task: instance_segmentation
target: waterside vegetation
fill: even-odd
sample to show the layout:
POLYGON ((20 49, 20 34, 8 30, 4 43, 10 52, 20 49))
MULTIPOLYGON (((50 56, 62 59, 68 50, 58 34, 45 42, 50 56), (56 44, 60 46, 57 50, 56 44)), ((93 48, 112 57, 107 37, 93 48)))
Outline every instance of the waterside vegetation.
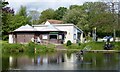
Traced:
POLYGON ((27 44, 16 44, 18 43, 14 44, 10 44, 4 41, 3 43, 2 41, 2 53, 21 53, 19 52, 24 53, 28 53, 26 52, 31 53, 38 53, 43 52, 41 53, 50 52, 54 52, 55 50, 54 46, 55 48, 55 46, 51 44, 45 45, 36 44, 32 42, 31 42, 27 44))
MULTIPOLYGON (((49 52, 50 53, 58 51, 57 50, 56 46, 51 44, 45 45, 36 44, 32 42, 31 42, 27 44, 16 44, 18 43, 14 44, 10 44, 5 41, 1 41, 3 42, 0 42, 2 45, 1 49, 2 47, 2 53, 44 53, 49 52)), ((66 51, 71 51, 69 52, 73 51, 73 52, 81 50, 104 50, 104 44, 106 43, 102 42, 89 42, 87 43, 83 43, 73 44, 71 43, 70 45, 64 44, 63 46, 65 50, 66 48, 66 51)), ((114 48, 113 46, 113 50, 118 50, 116 51, 120 50, 120 42, 116 42, 114 43, 110 43, 113 44, 114 48)))

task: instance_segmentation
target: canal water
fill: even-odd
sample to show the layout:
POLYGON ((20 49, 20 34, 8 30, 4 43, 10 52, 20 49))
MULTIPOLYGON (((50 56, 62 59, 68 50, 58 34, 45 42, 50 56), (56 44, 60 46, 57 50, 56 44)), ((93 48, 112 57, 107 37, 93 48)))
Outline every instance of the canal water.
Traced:
POLYGON ((84 54, 80 56, 76 56, 76 53, 70 52, 58 52, 54 53, 38 54, 37 55, 31 54, 17 54, 12 55, 10 54, 5 55, 5 53, 2 57, 2 69, 4 70, 8 69, 6 70, 119 70, 120 72, 120 54, 118 53, 84 53, 84 54))

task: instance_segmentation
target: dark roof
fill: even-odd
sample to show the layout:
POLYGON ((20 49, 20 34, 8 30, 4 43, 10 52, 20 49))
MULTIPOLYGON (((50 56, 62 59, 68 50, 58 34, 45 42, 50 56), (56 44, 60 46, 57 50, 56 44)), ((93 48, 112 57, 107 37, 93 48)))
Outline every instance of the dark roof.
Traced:
POLYGON ((56 20, 46 20, 51 24, 62 24, 63 22, 64 21, 56 20))

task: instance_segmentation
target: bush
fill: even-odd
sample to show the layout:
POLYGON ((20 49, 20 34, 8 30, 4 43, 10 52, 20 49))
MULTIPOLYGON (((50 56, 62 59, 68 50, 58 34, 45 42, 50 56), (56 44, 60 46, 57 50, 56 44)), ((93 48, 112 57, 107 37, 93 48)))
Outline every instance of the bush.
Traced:
POLYGON ((16 52, 23 52, 24 50, 22 49, 24 49, 22 44, 15 44, 3 43, 2 46, 2 51, 5 52, 11 52, 9 53, 16 52))
POLYGON ((44 45, 36 45, 35 47, 37 52, 39 53, 40 52, 46 52, 47 50, 46 46, 44 45))
POLYGON ((47 48, 47 52, 54 52, 56 50, 53 48, 47 48))
POLYGON ((73 45, 72 44, 70 40, 69 40, 68 39, 66 47, 67 46, 73 45))
POLYGON ((34 53, 35 46, 36 46, 34 42, 30 42, 29 44, 28 42, 27 49, 28 47, 28 52, 30 52, 34 53))
POLYGON ((79 42, 78 45, 79 46, 82 44, 79 42))

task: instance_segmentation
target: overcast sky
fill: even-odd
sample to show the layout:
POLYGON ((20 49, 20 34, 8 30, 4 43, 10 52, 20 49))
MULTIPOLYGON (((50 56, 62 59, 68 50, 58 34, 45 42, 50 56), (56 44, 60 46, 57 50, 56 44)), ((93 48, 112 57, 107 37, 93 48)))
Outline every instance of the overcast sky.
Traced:
POLYGON ((46 9, 50 8, 57 9, 59 7, 69 7, 71 5, 76 5, 74 4, 80 5, 86 2, 94 2, 99 0, 5 0, 9 2, 9 5, 7 6, 9 6, 15 10, 15 12, 18 11, 21 5, 26 6, 28 11, 31 10, 36 10, 40 12, 46 9))

